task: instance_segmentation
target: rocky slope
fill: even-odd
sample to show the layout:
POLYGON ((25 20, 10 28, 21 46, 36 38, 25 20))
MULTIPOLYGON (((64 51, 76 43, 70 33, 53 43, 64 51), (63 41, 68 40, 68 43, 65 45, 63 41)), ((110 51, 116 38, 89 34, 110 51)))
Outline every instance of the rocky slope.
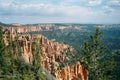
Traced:
MULTIPOLYGON (((16 36, 20 36, 18 38, 19 46, 20 44, 20 49, 22 53, 22 55, 26 63, 32 63, 33 57, 33 45, 36 40, 40 45, 41 43, 41 48, 39 47, 41 50, 41 57, 42 67, 46 68, 49 72, 50 73, 55 76, 57 80, 62 80, 62 79, 66 80, 70 79, 68 80, 77 80, 75 79, 80 78, 82 80, 88 80, 88 73, 86 69, 78 62, 77 62, 71 66, 66 66, 61 69, 59 69, 60 65, 59 63, 60 63, 64 62, 67 57, 65 54, 62 53, 67 53, 67 52, 75 50, 70 46, 65 44, 64 44, 56 42, 51 41, 49 40, 45 37, 39 34, 35 35, 37 34, 32 35, 28 34, 16 34, 23 31, 24 33, 24 30, 19 31, 19 29, 15 27, 10 28, 6 27, 7 28, 3 28, 3 30, 8 29, 8 32, 9 30, 11 34, 10 35, 13 41, 14 41, 16 36)), ((6 34, 8 33, 4 34, 4 38, 3 38, 6 45, 9 45, 9 42, 7 38, 8 34, 6 34)), ((35 29, 30 29, 32 30, 27 29, 26 33, 29 30, 29 31, 33 30, 35 29)))
POLYGON ((11 30, 13 29, 17 31, 18 33, 22 33, 33 32, 46 31, 48 31, 57 30, 55 29, 59 30, 70 29, 81 30, 82 28, 82 26, 73 26, 69 24, 70 25, 65 26, 61 25, 57 26, 54 24, 40 24, 32 25, 28 25, 14 24, 10 24, 12 25, 8 27, 8 26, 2 28, 6 29, 11 30))
POLYGON ((10 27, 6 26, 2 28, 5 29, 12 31, 15 30, 19 33, 23 33, 32 32, 45 31, 43 30, 47 31, 52 29, 53 27, 54 29, 54 25, 50 24, 43 24, 35 26, 30 25, 28 26, 17 24, 12 24, 12 26, 8 26, 10 27))

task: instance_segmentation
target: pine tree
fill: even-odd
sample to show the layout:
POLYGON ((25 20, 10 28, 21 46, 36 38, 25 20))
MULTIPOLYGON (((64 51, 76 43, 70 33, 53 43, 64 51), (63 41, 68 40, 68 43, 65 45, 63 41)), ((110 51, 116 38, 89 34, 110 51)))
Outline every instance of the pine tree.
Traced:
POLYGON ((7 32, 5 32, 7 36, 7 41, 8 39, 9 44, 6 46, 3 41, 3 32, 1 28, 0 29, 0 77, 4 77, 2 78, 0 78, 0 80, 3 80, 1 79, 6 80, 46 80, 46 78, 44 74, 42 73, 41 68, 41 44, 40 42, 42 41, 38 40, 37 40, 34 42, 32 48, 33 46, 33 64, 31 64, 25 63, 25 62, 22 57, 22 53, 20 47, 18 39, 18 36, 15 37, 14 42, 12 39, 11 34, 7 29, 7 32))
POLYGON ((3 41, 3 32, 1 26, 0 29, 0 75, 2 75, 4 66, 4 63, 3 62, 5 58, 5 45, 3 41))
POLYGON ((0 73, 4 78, 5 79, 10 79, 11 76, 13 76, 14 69, 13 65, 14 67, 14 59, 13 54, 12 50, 13 52, 12 47, 12 41, 10 37, 10 33, 7 31, 8 32, 5 31, 3 32, 1 28, 0 29, 0 38, 1 42, 0 40, 1 47, 0 52, 0 62, 1 66, 0 66, 2 73, 0 73), (10 45, 6 46, 3 41, 3 37, 4 33, 5 33, 8 38, 9 42, 9 44, 10 45), (7 33, 8 34, 6 34, 6 33, 7 33), (3 49, 3 50, 2 51, 2 49, 3 49), (1 61, 2 61, 2 62, 1 63, 1 61))
POLYGON ((35 68, 40 68, 41 66, 41 44, 39 40, 36 40, 33 45, 33 65, 37 67, 35 68))
MULTIPOLYGON (((102 60, 105 58, 106 52, 105 53, 106 47, 100 43, 103 43, 101 42, 102 38, 102 33, 100 29, 98 28, 97 27, 95 34, 94 34, 90 36, 91 40, 91 42, 85 41, 83 49, 83 56, 81 60, 81 62, 84 66, 89 72, 89 80, 109 80, 108 77, 107 73, 106 75, 107 68, 104 67, 105 63, 106 64, 105 61, 107 60, 102 60)), ((108 66, 110 67, 114 65, 109 66, 109 65, 106 66, 108 66)), ((111 65, 111 63, 109 60, 108 63, 109 61, 111 65)))
POLYGON ((41 80, 39 79, 44 80, 46 79, 46 78, 44 74, 42 73, 41 68, 42 70, 41 61, 41 40, 38 39, 34 42, 33 47, 33 66, 35 74, 36 80, 41 80))

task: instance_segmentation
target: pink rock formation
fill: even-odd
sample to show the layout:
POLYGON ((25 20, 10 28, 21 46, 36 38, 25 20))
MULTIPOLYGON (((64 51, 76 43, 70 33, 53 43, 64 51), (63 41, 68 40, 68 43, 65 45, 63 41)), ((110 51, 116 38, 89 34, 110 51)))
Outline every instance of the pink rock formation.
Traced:
POLYGON ((59 78, 58 79, 58 80, 62 79, 67 80, 77 80, 78 78, 82 80, 88 80, 88 71, 78 62, 77 62, 71 66, 67 66, 62 69, 63 70, 58 71, 59 78))
MULTIPOLYGON (((18 39, 21 51, 22 51, 22 55, 26 63, 32 63, 33 57, 33 52, 32 50, 33 46, 33 42, 34 44, 35 40, 38 40, 41 45, 42 43, 41 52, 41 56, 42 66, 45 68, 52 74, 58 79, 56 80, 63 80, 61 79, 68 80, 69 77, 69 80, 77 80, 75 79, 80 78, 82 80, 88 80, 88 73, 86 69, 78 62, 74 64, 71 66, 65 66, 65 67, 61 69, 63 70, 58 70, 59 64, 59 62, 64 62, 66 56, 61 53, 62 52, 74 51, 73 50, 73 48, 71 46, 63 44, 57 43, 59 42, 54 42, 49 40, 45 37, 39 34, 37 35, 23 34, 19 34, 15 33, 18 31, 19 32, 22 32, 15 28, 8 28, 9 31, 10 29, 12 40, 14 41, 16 36, 19 36, 18 39)), ((7 33, 5 34, 4 35, 3 39, 7 46, 8 44, 9 46, 9 41, 7 39, 8 34, 7 33)), ((5 29, 7 29, 6 27, 5 29)), ((28 32, 28 29, 27 30, 28 32)))

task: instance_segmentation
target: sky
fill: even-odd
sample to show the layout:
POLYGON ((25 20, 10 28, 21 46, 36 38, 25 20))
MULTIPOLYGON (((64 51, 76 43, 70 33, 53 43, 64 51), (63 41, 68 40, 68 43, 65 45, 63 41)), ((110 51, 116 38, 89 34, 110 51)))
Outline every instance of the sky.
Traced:
POLYGON ((120 0, 0 0, 0 22, 7 23, 18 23, 25 24, 42 23, 86 23, 103 24, 119 24, 120 22, 120 0))

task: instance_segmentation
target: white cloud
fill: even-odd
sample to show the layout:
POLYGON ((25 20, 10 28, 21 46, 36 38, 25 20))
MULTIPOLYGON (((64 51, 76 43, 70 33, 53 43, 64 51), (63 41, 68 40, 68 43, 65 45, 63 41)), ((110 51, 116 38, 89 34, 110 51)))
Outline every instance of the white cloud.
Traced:
POLYGON ((87 5, 90 6, 96 6, 101 4, 102 2, 102 0, 90 0, 87 5))
POLYGON ((31 14, 35 15, 34 14, 42 15, 40 14, 44 15, 42 14, 46 15, 50 15, 59 14, 67 16, 79 16, 77 15, 84 12, 83 16, 84 15, 88 12, 88 9, 85 7, 76 6, 72 6, 58 5, 44 4, 13 4, 15 3, 7 4, 6 3, 2 5, 2 7, 4 11, 5 12, 9 13, 13 13, 14 16, 16 13, 17 13, 29 15, 31 14))
POLYGON ((114 7, 115 6, 120 7, 120 0, 110 0, 107 4, 110 6, 114 7))
MULTIPOLYGON (((22 22, 26 21, 26 23, 33 22, 31 21, 36 22, 34 21, 39 22, 39 21, 42 22, 102 22, 100 23, 105 22, 114 21, 118 22, 118 20, 120 21, 118 18, 115 17, 120 16, 118 11, 111 8, 112 7, 106 6, 105 6, 101 9, 94 10, 91 8, 89 8, 89 6, 93 6, 97 7, 97 6, 102 4, 102 0, 89 0, 89 3, 87 7, 78 5, 65 5, 57 4, 57 5, 49 3, 45 4, 46 3, 24 3, 12 2, 12 0, 11 1, 7 3, 8 2, 4 3, 5 2, 0 3, 0 17, 3 16, 8 18, 12 20, 10 21, 18 21, 22 22), (25 19, 27 20, 24 20, 25 19)), ((64 1, 69 2, 76 2, 80 0, 66 0, 64 1)), ((81 0, 82 2, 86 2, 88 0, 81 0)), ((6 20, 8 19, 3 19, 6 20)))
POLYGON ((103 6, 102 9, 106 14, 107 12, 107 15, 110 14, 110 13, 115 11, 116 10, 112 8, 106 5, 107 6, 103 6))

